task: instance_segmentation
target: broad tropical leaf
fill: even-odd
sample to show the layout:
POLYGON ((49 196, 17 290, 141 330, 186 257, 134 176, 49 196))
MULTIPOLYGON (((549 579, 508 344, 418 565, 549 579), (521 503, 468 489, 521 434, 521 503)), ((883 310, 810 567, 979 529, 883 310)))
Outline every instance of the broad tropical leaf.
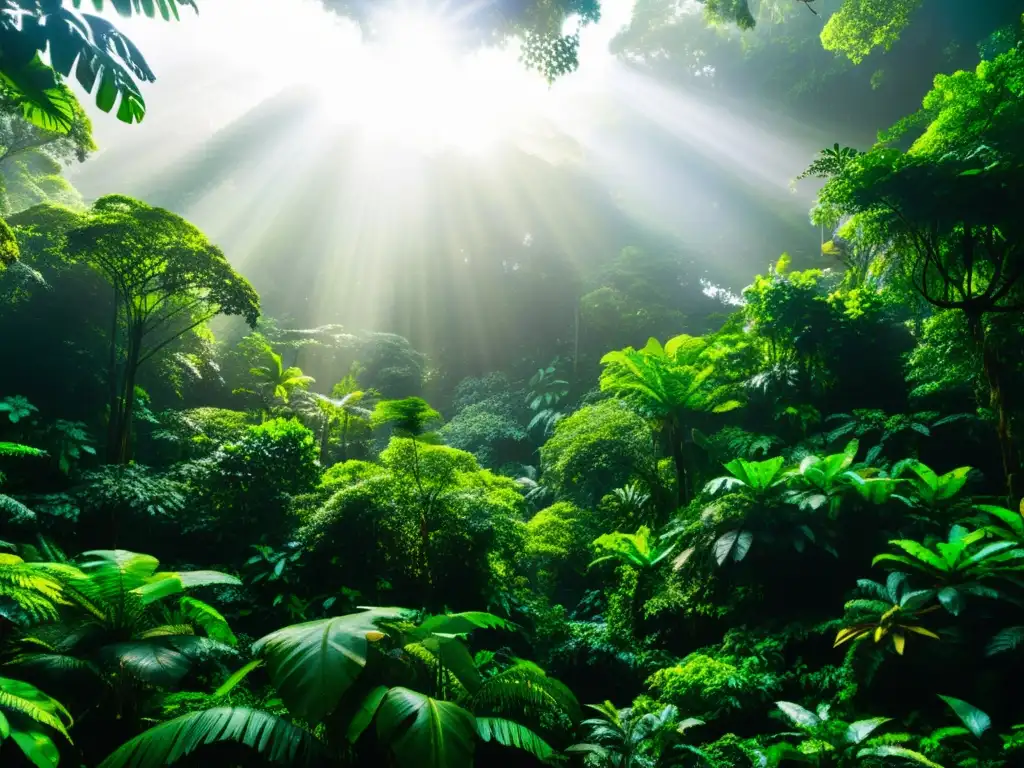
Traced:
POLYGON ((253 652, 266 660, 268 672, 272 681, 291 712, 312 722, 318 722, 335 709, 343 695, 365 666, 368 647, 367 633, 377 632, 376 621, 401 617, 409 613, 403 608, 373 608, 362 612, 289 626, 263 637, 253 645, 253 652))
POLYGON ((384 697, 388 693, 388 688, 384 686, 376 686, 366 695, 350 721, 346 732, 346 736, 349 742, 354 744, 369 725, 376 713, 384 697))
POLYGON ((420 624, 418 629, 431 633, 456 634, 467 634, 477 629, 494 629, 513 630, 517 628, 516 624, 495 615, 484 612, 473 611, 460 613, 437 615, 429 617, 420 624))
POLYGON ((388 745, 401 768, 472 768, 477 731, 474 716, 455 704, 435 699, 405 688, 393 688, 384 697, 377 714, 377 734, 382 743, 388 745))

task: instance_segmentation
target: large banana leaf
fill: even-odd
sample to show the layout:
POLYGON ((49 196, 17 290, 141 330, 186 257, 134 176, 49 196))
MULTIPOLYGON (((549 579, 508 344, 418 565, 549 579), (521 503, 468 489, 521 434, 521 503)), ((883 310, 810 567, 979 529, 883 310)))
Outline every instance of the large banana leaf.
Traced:
POLYGON ((221 742, 235 742, 254 749, 270 760, 291 766, 310 765, 320 751, 318 744, 309 733, 276 715, 252 709, 223 707, 187 714, 156 726, 142 733, 126 743, 100 763, 99 768, 156 768, 171 764, 195 751, 201 746, 221 742))
POLYGON ((253 652, 266 660, 268 672, 273 683, 291 712, 314 724, 336 709, 341 698, 365 666, 369 641, 366 634, 376 631, 375 621, 398 618, 409 613, 403 608, 373 608, 363 612, 289 626, 263 637, 253 645, 253 652))
POLYGON ((438 700, 405 688, 393 688, 385 696, 377 712, 377 733, 381 742, 389 746, 400 768, 472 768, 477 733, 475 718, 467 711, 452 703, 438 700))
POLYGON ((103 599, 108 599, 123 592, 130 591, 142 586, 155 572, 160 563, 155 557, 125 550, 92 550, 81 554, 81 561, 78 566, 90 583, 90 592, 103 599))
POLYGON ((221 585, 240 585, 240 580, 236 577, 216 571, 206 570, 202 571, 168 572, 157 572, 145 580, 147 582, 131 590, 142 599, 143 604, 149 604, 168 596, 179 594, 188 589, 202 586, 221 585))

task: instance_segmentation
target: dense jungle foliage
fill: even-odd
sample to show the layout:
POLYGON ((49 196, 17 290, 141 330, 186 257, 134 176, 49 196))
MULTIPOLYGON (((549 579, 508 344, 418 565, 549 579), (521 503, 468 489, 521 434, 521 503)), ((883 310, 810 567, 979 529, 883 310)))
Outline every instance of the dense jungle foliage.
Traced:
MULTIPOLYGON (((821 183, 810 221, 830 235, 813 265, 771 254, 741 294, 699 283, 671 250, 636 246, 574 272, 532 263, 488 275, 488 349, 474 350, 440 280, 418 285, 450 340, 429 356, 403 334, 287 321, 291 308, 262 306, 259 292, 200 229, 172 211, 120 194, 85 202, 61 171, 95 152, 89 119, 62 81, 71 71, 102 109, 134 123, 145 114, 137 83, 153 79, 138 49, 103 17, 74 12, 80 3, 6 1, 0 8, 0 262, 0 520, 0 762, 5 766, 393 765, 399 768, 560 765, 611 768, 852 767, 998 768, 1024 765, 1024 711, 1015 681, 1024 670, 1024 23, 1000 5, 965 68, 937 73, 918 110, 881 131, 874 146, 823 148, 801 177, 821 183)), ((708 0, 700 19, 703 54, 769 73, 781 48, 738 50, 722 29, 790 22, 789 56, 821 44, 839 77, 864 77, 860 62, 915 32, 915 1, 846 0, 823 21, 811 0, 786 5, 708 0)), ((575 40, 562 23, 597 21, 596 2, 510 3, 501 34, 526 39, 524 63, 552 79, 575 69, 575 40)), ((651 54, 688 43, 672 4, 640 0, 615 49, 671 79, 673 62, 651 54)), ((185 0, 122 0, 117 12, 173 18, 185 0)), ((465 44, 496 37, 486 19, 465 44)), ((327 2, 359 17, 362 2, 327 2)))

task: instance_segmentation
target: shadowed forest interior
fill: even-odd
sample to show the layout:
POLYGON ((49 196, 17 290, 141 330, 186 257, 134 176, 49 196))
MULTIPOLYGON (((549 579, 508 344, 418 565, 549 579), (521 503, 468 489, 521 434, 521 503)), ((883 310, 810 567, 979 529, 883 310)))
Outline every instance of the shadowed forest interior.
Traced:
POLYGON ((5 767, 303 766, 653 768, 1020 768, 1024 752, 1024 480, 1024 6, 1016 0, 259 0, 0 0, 0 356, 0 646, 0 763, 5 767))

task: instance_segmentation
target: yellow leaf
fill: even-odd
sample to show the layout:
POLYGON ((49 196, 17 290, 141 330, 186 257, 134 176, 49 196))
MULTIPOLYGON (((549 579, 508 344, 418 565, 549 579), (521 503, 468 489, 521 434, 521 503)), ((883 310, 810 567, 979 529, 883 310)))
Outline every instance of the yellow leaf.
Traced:
POLYGON ((880 626, 875 629, 874 636, 874 640, 876 643, 880 642, 883 637, 888 633, 888 630, 881 626, 880 626))
POLYGON ((905 636, 900 633, 894 633, 892 636, 893 643, 896 651, 899 655, 903 655, 904 651, 905 643, 905 636))
POLYGON ((844 643, 865 635, 871 630, 853 627, 855 628, 847 628, 838 632, 833 647, 837 647, 844 643))
POLYGON ((385 634, 379 631, 371 631, 366 633, 366 637, 367 641, 372 642, 376 642, 384 638, 385 634))
POLYGON ((894 606, 884 613, 880 618, 880 622, 884 622, 893 616, 897 612, 901 609, 898 605, 894 605, 894 606))
POLYGON ((937 634, 931 631, 919 626, 905 626, 904 629, 921 635, 935 639, 942 639, 937 634))

